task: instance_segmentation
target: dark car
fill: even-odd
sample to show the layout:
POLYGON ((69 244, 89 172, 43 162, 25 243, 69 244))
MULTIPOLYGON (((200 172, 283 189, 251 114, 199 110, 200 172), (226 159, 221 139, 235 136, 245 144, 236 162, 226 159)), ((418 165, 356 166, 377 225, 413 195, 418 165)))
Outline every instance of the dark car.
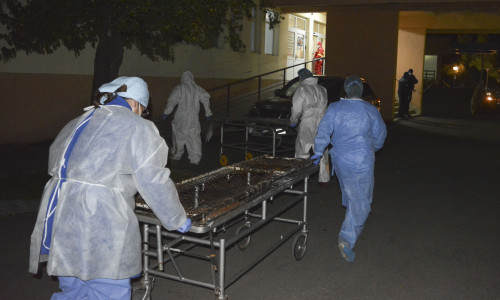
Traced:
MULTIPOLYGON (((251 117, 289 119, 291 114, 292 100, 294 93, 300 85, 299 78, 297 77, 288 82, 284 88, 275 91, 275 96, 265 100, 257 102, 252 109, 249 115, 251 117)), ((318 84, 326 88, 327 90, 328 103, 338 101, 345 96, 343 85, 346 78, 338 76, 315 76, 318 80, 318 84)), ((369 102, 378 107, 380 106, 380 99, 376 96, 368 83, 363 78, 363 92, 362 99, 369 102)))
POLYGON ((500 89, 499 85, 494 82, 490 82, 486 88, 482 85, 478 85, 472 97, 471 102, 471 110, 473 114, 479 113, 480 114, 489 111, 493 111, 500 110, 500 89))
POLYGON ((484 105, 494 109, 498 108, 500 104, 500 99, 497 94, 495 90, 489 89, 484 91, 486 92, 485 93, 483 101, 486 104, 484 105))
POLYGON ((496 80, 491 80, 486 86, 482 95, 482 104, 483 108, 492 109, 496 110, 500 108, 500 86, 497 82, 496 80))

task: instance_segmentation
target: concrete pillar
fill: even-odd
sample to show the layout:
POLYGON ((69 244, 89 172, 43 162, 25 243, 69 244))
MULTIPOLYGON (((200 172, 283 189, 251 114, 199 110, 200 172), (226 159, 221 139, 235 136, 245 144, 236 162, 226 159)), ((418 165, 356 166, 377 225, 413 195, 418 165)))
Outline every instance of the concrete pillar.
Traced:
MULTIPOLYGON (((426 29, 400 29, 398 36, 397 69, 396 76, 400 79, 411 67, 418 82, 415 86, 415 90, 413 93, 412 101, 410 104, 410 111, 414 110, 418 114, 420 114, 422 110, 423 76, 424 66, 426 29)), ((397 84, 395 81, 395 90, 397 93, 397 84)))
POLYGON ((346 76, 344 75, 356 74, 364 78, 369 82, 377 96, 381 99, 381 114, 385 121, 393 121, 394 87, 397 57, 398 23, 399 14, 396 10, 378 9, 370 10, 329 8, 327 12, 327 29, 326 38, 328 42, 328 51, 326 63, 326 70, 328 74, 346 76))

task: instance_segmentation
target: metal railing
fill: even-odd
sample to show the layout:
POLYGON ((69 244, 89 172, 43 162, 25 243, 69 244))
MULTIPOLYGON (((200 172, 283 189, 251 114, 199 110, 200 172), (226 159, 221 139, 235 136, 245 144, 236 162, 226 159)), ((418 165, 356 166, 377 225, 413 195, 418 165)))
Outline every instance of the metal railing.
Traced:
POLYGON ((326 57, 322 58, 316 59, 280 69, 243 79, 220 86, 214 87, 206 90, 212 95, 219 95, 219 97, 225 93, 225 103, 226 117, 230 116, 231 103, 248 97, 255 94, 257 97, 256 101, 260 101, 262 93, 271 89, 280 87, 283 88, 287 82, 287 70, 302 66, 306 67, 310 63, 321 60, 325 61, 326 57), (244 85, 250 85, 254 83, 254 81, 257 81, 257 86, 256 90, 247 93, 243 92, 238 93, 236 96, 232 93, 236 88, 238 86, 244 86, 239 90, 245 90, 244 85), (272 75, 277 74, 274 79, 270 79, 271 83, 267 85, 263 86, 263 78, 272 75))
POLYGON ((423 78, 426 79, 435 79, 436 77, 436 71, 434 70, 424 70, 423 78))

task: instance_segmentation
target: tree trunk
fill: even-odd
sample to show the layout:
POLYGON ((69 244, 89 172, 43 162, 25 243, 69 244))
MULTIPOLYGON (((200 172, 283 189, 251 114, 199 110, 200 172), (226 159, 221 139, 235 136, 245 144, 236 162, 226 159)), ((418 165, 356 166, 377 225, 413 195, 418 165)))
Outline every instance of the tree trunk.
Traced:
POLYGON ((93 98, 99 87, 103 84, 111 81, 118 77, 119 69, 123 61, 124 47, 121 39, 118 33, 111 31, 111 34, 101 34, 99 37, 99 41, 97 45, 94 63, 94 72, 92 86, 91 98, 90 102, 92 105, 93 98))

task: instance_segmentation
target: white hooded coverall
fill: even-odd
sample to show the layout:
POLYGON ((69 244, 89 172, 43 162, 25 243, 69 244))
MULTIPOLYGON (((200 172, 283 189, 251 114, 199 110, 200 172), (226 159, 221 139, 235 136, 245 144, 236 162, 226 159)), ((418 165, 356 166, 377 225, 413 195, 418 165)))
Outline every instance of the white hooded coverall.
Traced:
MULTIPOLYGON (((301 117, 301 122, 299 126, 295 146, 295 157, 300 158, 310 158, 309 152, 312 147, 314 151, 314 142, 316 135, 318 126, 327 108, 327 91, 324 87, 317 84, 318 79, 313 77, 305 78, 297 89, 292 100, 292 110, 290 120, 291 124, 296 124, 301 117)), ((319 182, 328 182, 330 179, 328 153, 326 150, 320 161, 319 182)))
POLYGON ((182 74, 181 80, 181 84, 175 87, 168 100, 163 114, 170 115, 176 106, 178 106, 172 123, 173 160, 180 160, 184 152, 184 146, 186 146, 188 153, 188 157, 191 163, 198 164, 202 156, 201 129, 199 119, 200 101, 203 105, 205 110, 205 116, 209 118, 212 114, 210 108, 209 101, 210 97, 209 93, 195 83, 192 72, 187 71, 182 74))
POLYGON ((174 230, 182 226, 186 221, 186 214, 179 200, 175 186, 170 177, 170 170, 165 167, 168 156, 168 147, 153 123, 142 118, 125 107, 117 105, 106 105, 96 109, 87 126, 81 133, 71 153, 69 160, 65 162, 63 158, 77 126, 94 110, 85 113, 80 117, 69 122, 63 129, 50 147, 49 162, 49 173, 52 177, 45 186, 37 219, 31 239, 29 272, 37 273, 39 262, 48 260, 47 271, 49 275, 77 277, 82 280, 90 280, 98 278, 119 279, 127 279, 140 273, 142 269, 141 254, 141 239, 138 221, 134 212, 135 204, 135 195, 137 190, 165 227, 170 230, 174 230), (40 255, 41 245, 47 209, 53 190, 60 183, 58 203, 54 213, 50 251, 48 255, 40 255), (60 170, 65 163, 66 174, 65 178, 60 178, 60 170))

